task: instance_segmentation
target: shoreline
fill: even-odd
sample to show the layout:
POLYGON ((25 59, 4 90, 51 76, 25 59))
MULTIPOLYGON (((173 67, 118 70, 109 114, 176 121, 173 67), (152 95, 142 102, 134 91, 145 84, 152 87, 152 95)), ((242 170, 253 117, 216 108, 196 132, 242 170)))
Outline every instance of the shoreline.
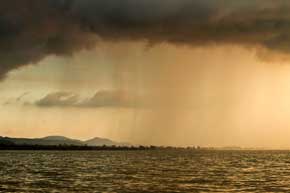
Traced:
POLYGON ((24 144, 2 145, 0 143, 0 151, 139 151, 166 150, 170 150, 189 151, 193 151, 197 152, 202 151, 209 151, 207 152, 214 151, 290 151, 290 149, 266 149, 244 148, 230 149, 226 148, 203 148, 181 147, 175 147, 167 146, 169 147, 159 146, 91 146, 83 145, 85 146, 69 145, 62 144, 58 145, 36 145, 24 144))

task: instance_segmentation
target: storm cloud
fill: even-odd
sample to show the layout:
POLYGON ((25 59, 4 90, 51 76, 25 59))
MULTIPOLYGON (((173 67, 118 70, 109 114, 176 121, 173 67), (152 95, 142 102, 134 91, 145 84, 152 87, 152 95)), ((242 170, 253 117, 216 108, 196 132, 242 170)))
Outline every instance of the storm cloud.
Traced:
POLYGON ((34 102, 32 105, 39 107, 47 108, 48 107, 66 107, 89 108, 112 107, 135 107, 136 100, 137 99, 133 97, 128 95, 128 93, 122 91, 116 90, 101 90, 99 91, 98 91, 92 96, 88 98, 83 99, 77 94, 71 92, 67 92, 61 91, 49 93, 42 98, 34 102))
POLYGON ((69 92, 63 92, 59 91, 61 92, 56 92, 50 93, 45 96, 37 101, 35 103, 36 106, 45 107, 58 107, 73 106, 77 105, 79 98, 79 96, 73 93, 69 92))
POLYGON ((99 40, 106 41, 145 41, 151 44, 166 42, 167 43, 197 46, 216 44, 234 44, 265 48, 275 52, 279 52, 288 54, 290 50, 290 2, 286 0, 172 0, 54 0, 11 0, 1 2, 0 9, 0 78, 4 78, 8 72, 22 66, 35 63, 50 55, 68 56, 83 49, 93 48, 99 40))

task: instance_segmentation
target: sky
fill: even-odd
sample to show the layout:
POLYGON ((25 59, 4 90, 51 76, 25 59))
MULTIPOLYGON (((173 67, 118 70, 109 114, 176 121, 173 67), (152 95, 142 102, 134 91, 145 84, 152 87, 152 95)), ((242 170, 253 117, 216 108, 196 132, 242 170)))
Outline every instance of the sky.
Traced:
POLYGON ((138 144, 145 144, 183 146, 230 146, 280 148, 290 148, 290 99, 290 59, 289 55, 290 31, 290 2, 282 0, 245 0, 241 1, 221 0, 102 0, 98 1, 86 0, 26 0, 20 1, 1 2, 0 12, 0 136, 25 137, 41 137, 49 135, 60 135, 80 139, 103 137, 138 144))

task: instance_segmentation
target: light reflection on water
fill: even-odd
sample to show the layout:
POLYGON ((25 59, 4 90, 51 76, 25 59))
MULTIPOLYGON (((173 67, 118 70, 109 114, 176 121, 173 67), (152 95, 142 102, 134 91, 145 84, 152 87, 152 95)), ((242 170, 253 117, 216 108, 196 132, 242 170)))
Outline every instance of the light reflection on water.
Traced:
POLYGON ((4 151, 0 152, 0 192, 290 192, 290 152, 284 151, 201 151, 179 150, 157 150, 155 151, 134 151, 130 152, 116 151, 112 152, 108 151, 92 151, 88 152, 82 151, 55 152, 11 151, 4 151))

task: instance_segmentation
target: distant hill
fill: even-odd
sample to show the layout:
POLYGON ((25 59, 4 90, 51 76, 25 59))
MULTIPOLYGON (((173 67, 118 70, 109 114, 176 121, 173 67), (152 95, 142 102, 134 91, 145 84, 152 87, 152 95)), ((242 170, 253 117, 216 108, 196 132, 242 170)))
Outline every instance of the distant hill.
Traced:
POLYGON ((85 141, 78 140, 74 139, 72 139, 62 136, 46 136, 48 137, 38 138, 16 138, 4 137, 0 137, 0 144, 6 144, 25 145, 75 145, 80 146, 84 145, 93 146, 105 146, 103 145, 110 146, 131 146, 131 145, 127 143, 123 143, 115 142, 109 139, 99 138, 95 138, 85 141))
POLYGON ((0 137, 0 141, 6 140, 4 141, 9 141, 17 145, 82 145, 84 144, 80 141, 70 139, 66 138, 68 139, 59 140, 61 139, 56 139, 48 137, 42 138, 36 138, 32 139, 28 138, 14 138, 4 137, 0 137))
POLYGON ((48 136, 46 137, 41 138, 39 139, 48 140, 70 140, 72 139, 62 136, 48 136))
POLYGON ((115 142, 109 139, 101 138, 96 137, 96 138, 91 139, 83 142, 85 143, 85 144, 89 146, 104 146, 102 145, 111 146, 131 146, 131 144, 127 143, 123 143, 115 142))

